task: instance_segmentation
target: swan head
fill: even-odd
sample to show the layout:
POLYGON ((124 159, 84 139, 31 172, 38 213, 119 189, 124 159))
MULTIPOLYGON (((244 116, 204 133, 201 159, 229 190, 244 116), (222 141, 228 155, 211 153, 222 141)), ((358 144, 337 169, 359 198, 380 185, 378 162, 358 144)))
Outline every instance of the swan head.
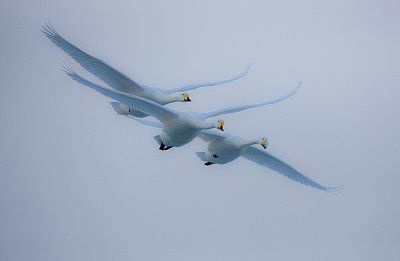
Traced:
POLYGON ((224 121, 221 119, 220 119, 216 122, 216 126, 215 127, 220 130, 223 131, 224 131, 223 127, 224 125, 224 121))
POLYGON ((182 93, 179 98, 179 101, 184 102, 190 102, 191 100, 189 97, 188 93, 182 93))
POLYGON ((264 137, 260 138, 259 137, 258 143, 265 149, 267 149, 268 144, 269 146, 268 140, 264 137))

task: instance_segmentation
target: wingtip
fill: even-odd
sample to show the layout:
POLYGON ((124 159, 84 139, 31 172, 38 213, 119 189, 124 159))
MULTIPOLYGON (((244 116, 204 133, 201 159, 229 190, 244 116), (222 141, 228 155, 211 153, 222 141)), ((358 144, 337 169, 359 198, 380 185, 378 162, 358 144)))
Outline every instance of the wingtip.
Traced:
POLYGON ((296 91, 302 86, 303 82, 302 80, 301 80, 296 87, 296 91))
POLYGON ((301 80, 292 92, 290 96, 294 95, 296 92, 297 94, 297 92, 300 88, 303 82, 302 80, 301 80))
POLYGON ((81 80, 79 79, 80 77, 72 68, 67 65, 62 65, 61 68, 61 70, 65 72, 67 76, 76 81, 77 81, 81 80))
POLYGON ((252 62, 250 62, 247 66, 245 72, 247 74, 251 68, 252 66, 252 62))
POLYGON ((42 28, 41 30, 46 36, 50 38, 55 36, 58 35, 58 34, 54 27, 50 21, 48 21, 44 23, 41 27, 42 28))
POLYGON ((239 79, 243 77, 248 74, 248 73, 250 70, 252 66, 252 65, 251 61, 246 67, 244 71, 236 77, 234 78, 239 79))
POLYGON ((65 72, 66 74, 70 76, 74 74, 76 74, 76 73, 72 68, 65 64, 61 66, 61 70, 65 72))
POLYGON ((338 194, 342 193, 344 189, 343 186, 344 185, 339 185, 341 186, 331 187, 327 187, 325 190, 325 191, 333 193, 338 194))

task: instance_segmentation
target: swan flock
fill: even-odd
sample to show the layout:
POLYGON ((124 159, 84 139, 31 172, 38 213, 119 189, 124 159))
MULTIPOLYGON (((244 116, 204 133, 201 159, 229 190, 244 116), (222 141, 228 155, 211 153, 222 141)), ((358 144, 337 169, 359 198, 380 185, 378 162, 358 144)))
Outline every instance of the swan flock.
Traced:
POLYGON ((73 80, 113 100, 110 104, 116 113, 133 119, 142 124, 161 129, 160 134, 154 137, 160 149, 164 151, 176 147, 181 147, 198 137, 207 143, 207 150, 200 152, 196 152, 197 157, 207 166, 215 164, 226 164, 240 157, 248 160, 272 170, 296 182, 324 191, 339 191, 340 187, 330 187, 324 186, 312 180, 288 164, 266 151, 269 143, 266 137, 260 137, 246 140, 236 135, 224 133, 224 123, 223 119, 209 120, 211 118, 227 114, 237 113, 241 111, 278 103, 293 96, 301 86, 301 82, 289 93, 278 98, 257 103, 229 107, 203 113, 198 112, 180 111, 165 106, 175 102, 191 102, 188 91, 200 88, 211 87, 226 84, 240 79, 247 74, 251 66, 247 66, 245 70, 239 74, 228 79, 186 85, 170 89, 165 89, 146 86, 136 82, 121 72, 105 62, 91 55, 69 42, 58 33, 51 24, 46 24, 41 28, 44 35, 53 43, 68 55, 87 71, 95 76, 110 88, 105 87, 92 82, 82 77, 72 69, 66 66, 63 67, 64 72, 73 80), (259 144, 261 148, 254 147, 259 144))

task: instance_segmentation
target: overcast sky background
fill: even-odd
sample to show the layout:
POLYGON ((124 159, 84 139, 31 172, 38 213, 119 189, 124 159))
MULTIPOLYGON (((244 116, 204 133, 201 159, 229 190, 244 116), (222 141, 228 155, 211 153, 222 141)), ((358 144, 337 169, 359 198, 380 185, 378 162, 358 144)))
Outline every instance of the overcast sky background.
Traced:
POLYGON ((399 160, 400 150, 400 72, 400 7, 398 1, 171 1, 33 1, 3 0, 0 4, 0 79, 0 260, 234 260, 396 260, 400 259, 399 160), (198 139, 182 148, 161 152, 152 137, 159 131, 115 114, 109 105, 109 100, 67 78, 60 68, 65 62, 84 76, 94 79, 46 38, 40 31, 42 24, 49 19, 60 34, 84 50, 106 61, 141 83, 165 88, 190 83, 223 79, 239 73, 250 61, 254 65, 246 77, 232 84, 189 92, 193 103, 175 104, 170 107, 182 110, 207 111, 242 103, 256 102, 286 94, 302 79, 304 84, 295 96, 279 104, 223 117, 226 130, 246 138, 266 135, 270 142, 269 151, 324 185, 344 185, 342 194, 324 193, 289 180, 267 169, 242 159, 227 165, 205 167, 193 153, 205 149, 206 144, 198 139))

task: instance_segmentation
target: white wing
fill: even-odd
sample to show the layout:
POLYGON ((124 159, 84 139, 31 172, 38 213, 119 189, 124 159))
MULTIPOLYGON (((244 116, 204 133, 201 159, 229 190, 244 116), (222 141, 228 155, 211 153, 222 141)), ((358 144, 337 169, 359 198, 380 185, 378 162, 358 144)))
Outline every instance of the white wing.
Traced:
POLYGON ((326 187, 321 185, 302 174, 298 171, 289 165, 277 158, 265 151, 262 151, 259 149, 251 146, 243 152, 242 155, 245 159, 252 161, 258 164, 266 167, 272 169, 288 178, 300 183, 307 185, 320 190, 327 191, 338 191, 342 188, 336 187, 326 187))
POLYGON ((144 88, 125 75, 121 72, 104 62, 99 59, 92 56, 81 50, 65 39, 60 35, 56 31, 50 24, 46 24, 42 27, 42 31, 53 43, 64 51, 84 68, 114 89, 119 91, 128 92, 136 92, 143 91, 144 88))
POLYGON ((233 113, 238 112, 249 109, 263 106, 268 105, 269 105, 280 102, 292 96, 297 92, 300 87, 302 83, 300 81, 296 88, 286 95, 275 99, 259 103, 247 105, 242 105, 230 107, 223 109, 221 109, 206 113, 202 113, 201 116, 203 119, 208 118, 220 115, 233 113))
POLYGON ((204 140, 204 141, 209 142, 212 140, 215 140, 224 138, 228 135, 222 132, 220 133, 210 130, 202 130, 198 136, 199 137, 204 140))
POLYGON ((127 105, 132 108, 147 114, 156 118, 162 122, 173 118, 178 116, 176 112, 171 109, 161 105, 155 102, 136 96, 115 90, 112 90, 95 84, 83 78, 76 73, 72 70, 68 68, 63 68, 67 75, 74 80, 108 97, 127 105))
POLYGON ((167 94, 168 93, 182 92, 199 88, 204 87, 209 87, 213 86, 220 85, 234 81, 239 79, 243 77, 247 74, 251 67, 251 64, 249 64, 245 70, 243 72, 236 76, 228 79, 219 81, 211 82, 200 83, 188 85, 176 88, 164 90, 167 94))
POLYGON ((160 122, 158 122, 150 121, 139 118, 129 115, 125 115, 129 118, 133 119, 138 122, 144 125, 145 125, 157 128, 162 128, 163 126, 164 125, 160 122))

